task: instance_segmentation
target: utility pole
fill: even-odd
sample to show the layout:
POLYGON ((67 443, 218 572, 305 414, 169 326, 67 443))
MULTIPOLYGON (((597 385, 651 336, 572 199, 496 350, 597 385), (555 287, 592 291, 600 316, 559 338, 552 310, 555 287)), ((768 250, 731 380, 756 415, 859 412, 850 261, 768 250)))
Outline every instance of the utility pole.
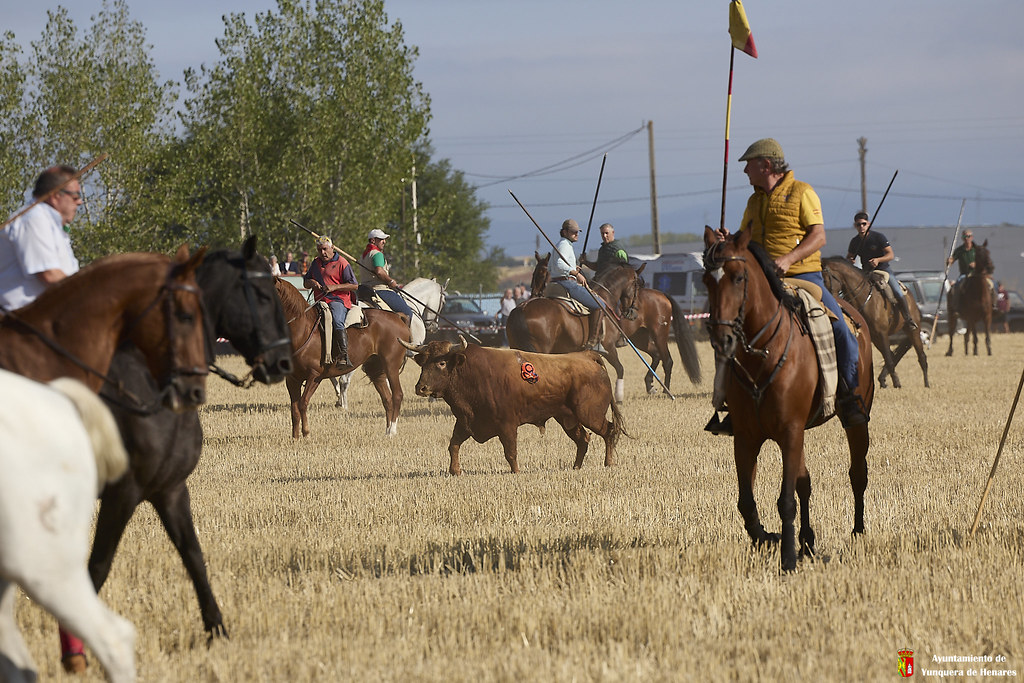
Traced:
MULTIPOLYGON (((861 179, 861 211, 867 213, 867 208, 866 173, 865 168, 865 164, 867 148, 866 147, 867 138, 861 137, 857 140, 859 147, 860 173, 861 179)), ((874 219, 873 215, 870 220, 874 219)))
POLYGON ((654 144, 653 129, 653 121, 647 121, 649 145, 649 162, 650 184, 651 211, 652 231, 652 250, 655 255, 661 254, 659 227, 657 203, 654 144))

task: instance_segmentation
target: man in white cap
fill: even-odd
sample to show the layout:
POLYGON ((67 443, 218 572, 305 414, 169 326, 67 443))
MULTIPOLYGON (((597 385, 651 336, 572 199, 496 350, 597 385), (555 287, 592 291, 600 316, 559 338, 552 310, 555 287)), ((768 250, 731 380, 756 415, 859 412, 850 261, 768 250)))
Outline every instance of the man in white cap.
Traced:
POLYGON ((586 281, 578 266, 573 246, 578 239, 580 229, 578 223, 573 219, 568 219, 563 222, 560 234, 561 238, 550 258, 551 281, 562 285, 571 297, 590 310, 589 325, 589 336, 583 348, 592 349, 600 353, 606 353, 600 342, 600 329, 604 313, 601 303, 583 285, 586 281))
POLYGON ((405 314, 411 322, 414 316, 412 309, 396 290, 400 285, 389 274, 390 266, 385 259, 383 248, 387 240, 390 236, 380 229, 372 229, 368 236, 368 243, 359 261, 368 277, 359 287, 368 287, 394 311, 405 314))
MULTIPOLYGON (((749 230, 753 242, 759 243, 773 260, 780 276, 802 279, 816 284, 822 290, 822 303, 838 317, 832 323, 840 380, 837 410, 843 424, 863 424, 869 420, 861 400, 852 392, 858 385, 858 347, 856 338, 845 323, 841 308, 824 284, 821 269, 820 250, 826 243, 820 198, 809 184, 796 180, 786 161, 780 144, 775 139, 767 138, 754 142, 738 160, 747 162, 744 169, 754 190, 748 201, 739 230, 749 230)), ((728 236, 728 230, 719 230, 723 237, 728 236)))

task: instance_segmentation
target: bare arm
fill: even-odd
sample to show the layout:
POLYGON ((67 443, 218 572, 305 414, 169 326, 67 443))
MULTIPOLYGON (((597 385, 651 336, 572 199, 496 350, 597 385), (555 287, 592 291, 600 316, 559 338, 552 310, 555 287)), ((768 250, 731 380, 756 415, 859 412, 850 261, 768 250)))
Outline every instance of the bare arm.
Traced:
POLYGON ((877 267, 879 264, 891 261, 894 259, 894 252, 891 246, 887 246, 883 255, 874 258, 868 259, 868 263, 873 267, 877 267))
POLYGON ((48 269, 35 274, 39 281, 46 286, 54 284, 66 278, 68 276, 60 269, 55 269, 48 269))

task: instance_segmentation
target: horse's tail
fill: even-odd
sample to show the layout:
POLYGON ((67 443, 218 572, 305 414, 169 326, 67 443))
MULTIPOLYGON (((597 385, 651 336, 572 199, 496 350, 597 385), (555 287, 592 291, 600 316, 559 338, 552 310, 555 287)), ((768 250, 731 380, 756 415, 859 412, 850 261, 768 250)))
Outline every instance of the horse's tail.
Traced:
POLYGON ((530 352, 536 352, 536 348, 533 344, 527 323, 524 306, 518 306, 510 312, 506 321, 506 334, 510 348, 523 350, 530 352))
POLYGON ((672 296, 665 294, 671 303, 673 322, 673 330, 681 360, 691 383, 696 384, 701 382, 702 376, 699 357, 697 351, 695 339, 690 327, 680 306, 672 296))
POLYGON ((49 383, 51 387, 68 397, 76 407, 89 438, 97 469, 97 491, 107 483, 117 480, 128 469, 128 458, 116 423, 110 411, 97 395, 80 382, 69 378, 59 378, 49 383))

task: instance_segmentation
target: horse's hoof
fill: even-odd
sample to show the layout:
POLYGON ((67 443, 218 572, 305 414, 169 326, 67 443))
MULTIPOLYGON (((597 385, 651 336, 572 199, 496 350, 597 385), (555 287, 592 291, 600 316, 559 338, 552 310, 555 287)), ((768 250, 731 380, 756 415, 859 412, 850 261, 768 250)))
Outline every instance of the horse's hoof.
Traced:
POLYGON ((781 538, 780 534, 765 532, 760 538, 754 541, 754 543, 759 549, 761 548, 773 546, 779 542, 781 538))
POLYGON ((78 674, 85 673, 88 667, 88 662, 85 655, 81 653, 72 653, 63 656, 61 661, 65 672, 78 674))

